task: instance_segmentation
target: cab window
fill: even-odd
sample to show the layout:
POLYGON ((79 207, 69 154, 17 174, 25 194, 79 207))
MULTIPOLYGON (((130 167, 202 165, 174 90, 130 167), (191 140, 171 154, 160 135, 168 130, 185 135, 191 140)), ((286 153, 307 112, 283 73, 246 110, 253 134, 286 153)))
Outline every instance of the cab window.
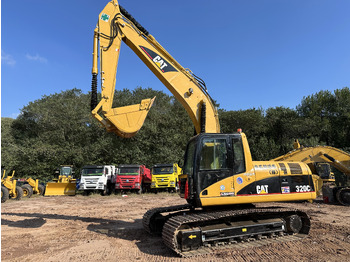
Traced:
POLYGON ((202 148, 200 156, 200 170, 214 170, 223 169, 227 168, 227 156, 226 139, 218 139, 206 138, 208 139, 203 139, 202 144, 202 148))
POLYGON ((243 147, 241 139, 235 138, 232 139, 233 157, 234 158, 233 161, 234 165, 233 166, 234 173, 242 173, 245 171, 246 167, 245 168, 244 154, 243 147))

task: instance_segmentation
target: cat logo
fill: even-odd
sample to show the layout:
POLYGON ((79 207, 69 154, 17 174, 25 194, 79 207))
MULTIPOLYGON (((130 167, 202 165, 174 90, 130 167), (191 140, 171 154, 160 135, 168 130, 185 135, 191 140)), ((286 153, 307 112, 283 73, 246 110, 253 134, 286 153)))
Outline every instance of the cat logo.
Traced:
POLYGON ((177 71, 172 65, 159 55, 153 51, 145 47, 141 46, 139 46, 153 62, 163 73, 170 72, 177 72, 177 71))
POLYGON ((268 185, 258 185, 256 186, 257 194, 268 194, 268 185))
POLYGON ((159 56, 156 56, 153 60, 153 61, 162 71, 167 65, 162 58, 158 55, 159 56))

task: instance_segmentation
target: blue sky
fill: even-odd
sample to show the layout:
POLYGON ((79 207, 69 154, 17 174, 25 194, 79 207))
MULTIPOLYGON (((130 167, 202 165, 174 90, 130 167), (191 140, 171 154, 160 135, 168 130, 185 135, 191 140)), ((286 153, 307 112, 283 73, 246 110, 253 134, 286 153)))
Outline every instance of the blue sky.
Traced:
MULTIPOLYGON (((350 0, 277 0, 165 1, 156 0, 146 1, 119 0, 119 3, 140 22, 183 67, 188 68, 205 80, 210 94, 225 110, 236 110, 261 107, 265 109, 278 106, 294 108, 300 103, 303 97, 324 90, 332 91, 350 85, 350 0)), ((72 0, 68 1, 38 0, 10 1, 6 0, 1 2, 1 116, 16 118, 23 106, 46 95, 77 87, 87 94, 91 87, 92 39, 93 32, 99 14, 108 1, 98 0, 72 0)), ((171 94, 127 46, 123 44, 118 68, 116 89, 133 89, 139 86, 148 87, 171 94)))

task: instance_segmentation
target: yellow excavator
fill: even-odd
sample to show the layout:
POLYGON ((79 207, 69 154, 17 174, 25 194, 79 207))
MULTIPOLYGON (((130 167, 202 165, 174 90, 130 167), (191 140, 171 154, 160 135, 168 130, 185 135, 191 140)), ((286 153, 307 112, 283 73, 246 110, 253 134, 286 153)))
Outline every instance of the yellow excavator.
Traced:
MULTIPOLYGON (((339 149, 333 147, 327 146, 319 146, 307 147, 301 146, 298 140, 295 140, 293 146, 294 146, 294 150, 284 155, 283 155, 271 160, 274 161, 284 161, 301 162, 305 163, 309 166, 313 173, 318 173, 322 177, 328 177, 332 176, 331 170, 330 166, 334 167, 348 177, 350 177, 350 154, 339 149)), ((350 187, 345 185, 338 186, 334 186, 334 183, 329 183, 331 184, 326 187, 331 189, 331 195, 326 196, 324 193, 324 198, 327 197, 328 198, 324 200, 332 199, 336 199, 340 204, 345 205, 350 205, 350 187)), ((330 182, 334 182, 333 178, 330 182)), ((328 182, 325 179, 324 182, 328 182)))
POLYGON ((53 182, 48 182, 46 185, 44 196, 68 195, 75 195, 76 193, 76 179, 73 178, 73 166, 69 165, 62 165, 59 169, 55 171, 55 176, 57 177, 53 179, 53 182))
POLYGON ((204 81, 187 69, 183 68, 126 10, 119 5, 117 0, 113 0, 108 3, 99 15, 98 22, 94 33, 91 104, 92 115, 109 131, 126 138, 134 136, 142 126, 155 98, 142 100, 140 104, 116 108, 112 107, 118 60, 122 41, 127 45, 171 92, 186 110, 194 125, 197 134, 188 141, 184 159, 183 174, 179 176, 180 196, 188 202, 184 205, 156 208, 145 212, 143 219, 143 226, 149 233, 162 235, 164 244, 183 257, 207 253, 217 246, 236 244, 242 247, 246 246, 245 241, 255 240, 254 247, 268 243, 296 240, 308 235, 310 227, 310 220, 307 214, 299 210, 276 207, 255 207, 252 203, 282 201, 313 200, 318 196, 324 180, 331 180, 312 172, 307 163, 291 161, 253 161, 246 136, 241 130, 231 134, 221 134, 217 109, 207 90, 204 81), (97 102, 97 80, 99 71, 101 82, 101 101, 97 102))

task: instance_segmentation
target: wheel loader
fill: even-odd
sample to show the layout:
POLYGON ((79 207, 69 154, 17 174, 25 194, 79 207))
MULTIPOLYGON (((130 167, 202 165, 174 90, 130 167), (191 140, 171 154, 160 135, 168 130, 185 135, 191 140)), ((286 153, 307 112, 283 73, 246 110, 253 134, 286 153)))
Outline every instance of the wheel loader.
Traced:
POLYGON ((44 195, 47 196, 65 195, 69 195, 71 196, 76 194, 76 179, 72 178, 74 173, 72 169, 74 167, 70 165, 61 165, 60 168, 55 171, 55 177, 52 182, 47 182, 44 195))
POLYGON ((16 200, 21 200, 23 195, 23 191, 22 188, 17 185, 17 180, 15 179, 14 178, 15 171, 12 172, 12 175, 7 175, 6 179, 5 177, 6 173, 6 170, 3 170, 3 173, 1 183, 1 201, 2 203, 6 202, 9 198, 12 198, 16 200))
POLYGON ((185 109, 193 123, 196 135, 188 142, 184 159, 183 172, 179 177, 180 196, 186 200, 187 204, 177 206, 161 207, 149 210, 143 215, 143 226, 148 233, 162 236, 164 244, 181 256, 201 255, 210 252, 213 247, 237 245, 241 247, 250 247, 272 243, 302 239, 308 235, 312 223, 306 213, 300 210, 270 206, 263 208, 256 207, 254 203, 313 200, 319 195, 324 180, 318 174, 314 174, 307 164, 302 162, 280 161, 253 161, 246 135, 240 129, 230 134, 221 134, 218 113, 215 102, 211 97, 203 80, 197 76, 190 70, 183 67, 158 43, 154 37, 131 16, 116 0, 111 0, 100 13, 94 33, 91 96, 91 106, 92 114, 106 130, 125 138, 133 137, 141 128, 155 98, 144 99, 139 104, 113 108, 117 67, 122 41, 128 46, 169 90, 185 109), (97 83, 99 71, 101 82, 101 101, 97 101, 97 83), (254 240, 254 245, 244 243, 254 240))

